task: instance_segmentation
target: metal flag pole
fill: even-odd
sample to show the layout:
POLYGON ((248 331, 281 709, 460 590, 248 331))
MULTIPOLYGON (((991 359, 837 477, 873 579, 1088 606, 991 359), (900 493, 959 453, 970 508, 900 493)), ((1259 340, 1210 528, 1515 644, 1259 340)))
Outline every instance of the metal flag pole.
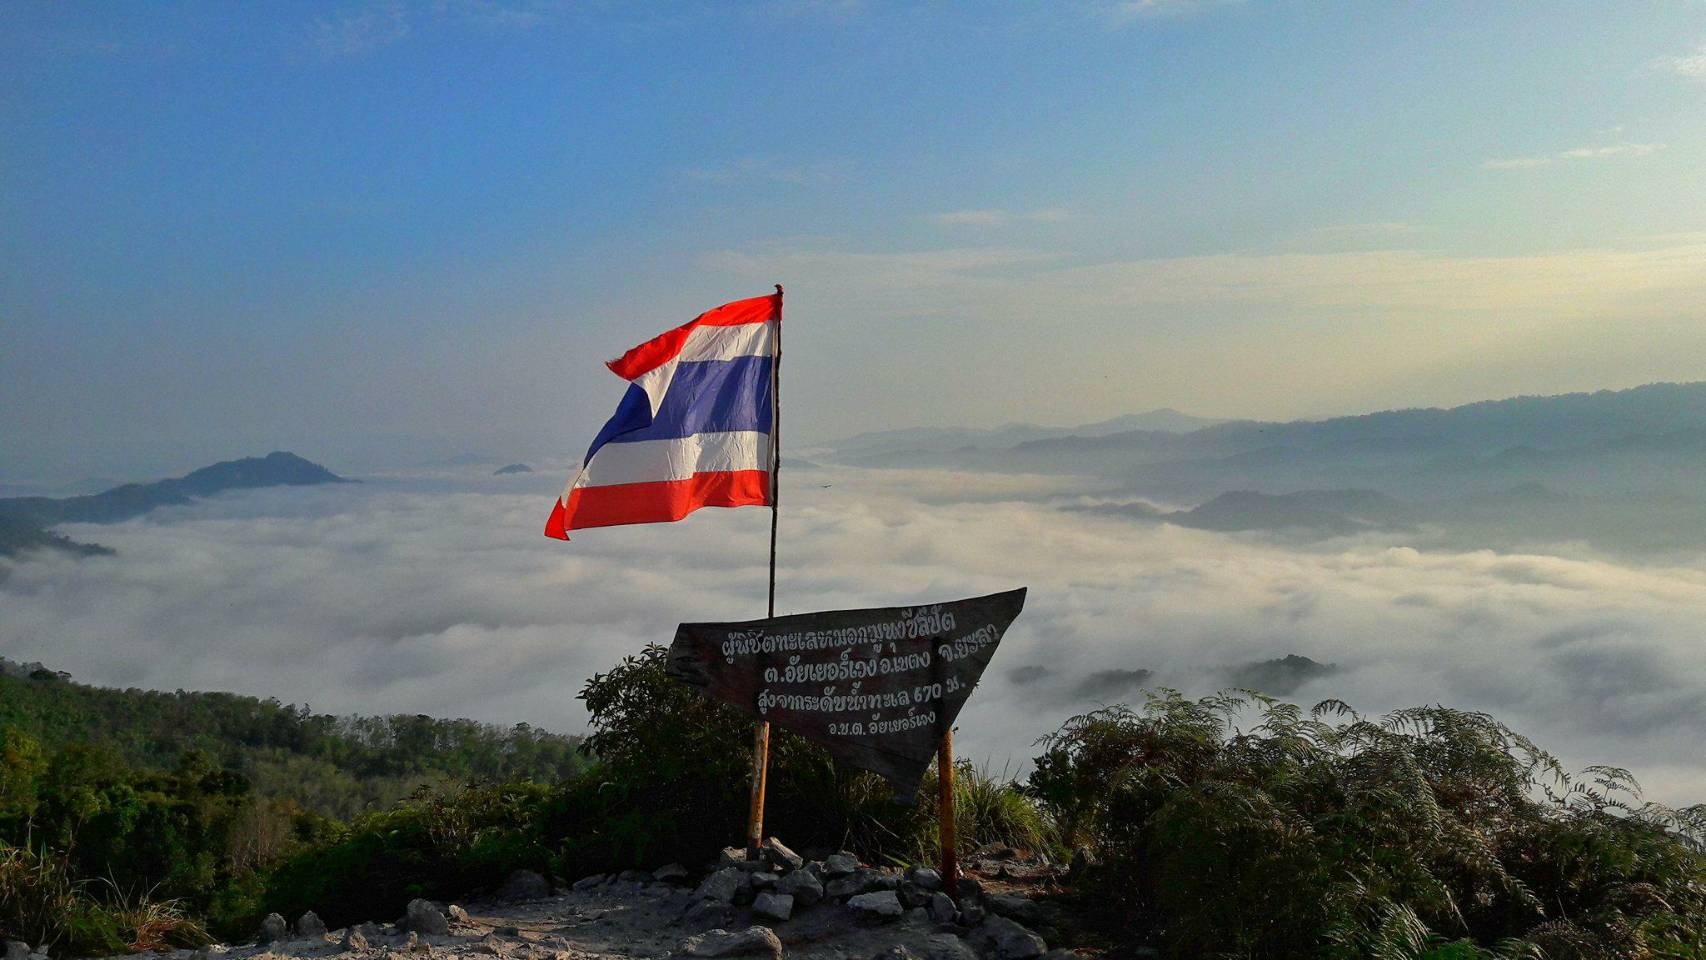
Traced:
MULTIPOLYGON (((768 598, 767 618, 775 618, 776 573, 780 447, 780 377, 783 286, 776 283, 775 332, 773 342, 771 381, 772 399, 769 499, 772 510, 770 541, 768 598)), ((751 788, 746 850, 748 860, 758 860, 763 838, 763 823, 767 776, 770 724, 760 719, 754 735, 751 788)))

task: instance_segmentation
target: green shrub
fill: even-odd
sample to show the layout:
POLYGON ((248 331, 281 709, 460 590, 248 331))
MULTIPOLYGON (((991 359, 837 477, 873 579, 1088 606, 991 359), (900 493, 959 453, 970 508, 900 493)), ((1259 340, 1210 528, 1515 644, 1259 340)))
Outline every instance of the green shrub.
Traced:
POLYGON ((233 914, 228 922, 238 927, 231 935, 251 934, 260 915, 273 910, 292 917, 312 908, 331 926, 399 916, 410 898, 452 899, 495 888, 515 869, 549 870, 553 852, 544 830, 554 788, 528 782, 499 785, 471 785, 446 791, 423 790, 389 810, 360 817, 343 831, 287 860, 270 874, 253 915, 233 914))
POLYGON ((1639 803, 1627 772, 1593 767, 1582 781, 1565 776, 1551 756, 1488 716, 1436 707, 1398 711, 1379 721, 1365 720, 1334 701, 1309 712, 1267 698, 1224 695, 1193 702, 1168 692, 1152 696, 1142 712, 1119 706, 1076 717, 1048 740, 1029 787, 1055 817, 1068 841, 1097 847, 1104 860, 1100 883, 1120 935, 1129 942, 1156 940, 1173 956, 1306 957, 1545 955, 1549 957, 1701 957, 1706 928, 1706 858, 1701 855, 1703 808, 1679 812, 1639 803), (1249 712, 1258 722, 1246 733, 1233 723, 1249 712))
MULTIPOLYGON (((588 681, 583 694, 593 731, 586 743, 599 762, 566 791, 555 832, 564 839, 564 875, 575 876, 625 867, 653 867, 672 860, 693 864, 707 862, 724 846, 739 844, 745 832, 749 795, 751 743, 756 721, 734 708, 707 698, 665 674, 667 649, 654 645, 588 681)), ((765 830, 797 848, 850 849, 871 862, 935 859, 937 846, 934 774, 928 775, 915 804, 897 803, 892 786, 876 775, 835 765, 826 750, 775 726, 771 735, 765 830)), ((1051 844, 1052 831, 1036 804, 1016 787, 961 764, 957 774, 958 846, 965 852, 994 841, 1043 851, 1051 844)))
POLYGON ((209 942, 203 925, 185 915, 178 901, 156 899, 150 894, 127 891, 110 882, 75 881, 63 856, 36 853, 28 848, 0 844, 0 939, 17 939, 49 950, 56 956, 86 956, 196 946, 209 942))

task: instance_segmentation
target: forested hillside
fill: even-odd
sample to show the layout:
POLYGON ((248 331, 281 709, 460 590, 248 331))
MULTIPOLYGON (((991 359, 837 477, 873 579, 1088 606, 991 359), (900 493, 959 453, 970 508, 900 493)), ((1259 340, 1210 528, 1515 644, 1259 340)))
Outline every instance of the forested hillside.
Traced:
POLYGON ((306 707, 226 693, 108 689, 76 683, 44 670, 28 678, 16 670, 0 670, 0 731, 27 738, 50 757, 74 746, 141 773, 165 773, 179 768, 186 754, 197 754, 216 767, 242 775, 258 795, 293 801, 308 812, 344 819, 376 804, 387 805, 422 785, 449 781, 530 779, 553 781, 569 776, 584 764, 576 739, 535 730, 523 724, 508 729, 476 722, 407 715, 348 717, 314 714, 306 707))

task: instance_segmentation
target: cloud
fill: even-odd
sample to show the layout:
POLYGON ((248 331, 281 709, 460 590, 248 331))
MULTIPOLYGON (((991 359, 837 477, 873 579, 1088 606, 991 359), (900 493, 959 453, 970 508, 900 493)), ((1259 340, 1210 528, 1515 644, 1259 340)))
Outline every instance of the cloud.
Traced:
POLYGON ((1071 212, 1059 207, 1048 207, 1026 212, 1019 212, 1002 209, 962 209, 933 214, 928 218, 939 226, 958 227, 996 228, 1016 222, 1051 223, 1065 222, 1072 219, 1071 212))
POLYGON ((1706 81, 1706 43, 1701 43, 1694 54, 1688 55, 1660 57, 1652 63, 1655 68, 1663 70, 1696 80, 1706 81))
POLYGON ((317 18, 311 23, 309 43, 322 55, 329 58, 349 58, 364 55, 402 40, 411 32, 407 9, 401 1, 367 5, 360 9, 317 18))
MULTIPOLYGON (((1706 708, 1706 668, 1698 654, 1698 625, 1706 611, 1706 575, 1697 564, 1645 567, 1540 554, 1422 551, 1369 538, 1312 550, 1058 510, 1082 489, 1073 479, 834 469, 785 488, 778 601, 783 612, 942 600, 1028 585, 1031 599, 959 724, 962 752, 999 769, 1034 756, 1033 742, 1071 714, 1161 683, 1201 695, 1226 684, 1226 668, 1295 654, 1339 666, 1336 675, 1298 677, 1297 700, 1340 696, 1366 712, 1431 702, 1491 711, 1577 766, 1598 761, 1632 767, 1660 800, 1706 798, 1706 763, 1696 746, 1706 708)), ((761 510, 703 511, 681 524, 585 531, 565 546, 537 533, 564 464, 550 472, 503 479, 466 475, 378 479, 358 486, 244 492, 113 526, 68 526, 66 533, 117 547, 117 556, 77 561, 53 556, 0 567, 0 655, 49 665, 105 685, 234 690, 340 712, 416 712, 580 731, 586 719, 575 696, 587 678, 647 642, 667 642, 679 620, 748 619, 764 609, 768 523, 761 510)))
POLYGON ((1529 169, 1551 165, 1555 162, 1600 159, 1619 157, 1646 157, 1662 149, 1665 145, 1658 143, 1639 143, 1627 142, 1608 146, 1571 148, 1554 154, 1490 159, 1483 162, 1483 168, 1497 170, 1529 169))

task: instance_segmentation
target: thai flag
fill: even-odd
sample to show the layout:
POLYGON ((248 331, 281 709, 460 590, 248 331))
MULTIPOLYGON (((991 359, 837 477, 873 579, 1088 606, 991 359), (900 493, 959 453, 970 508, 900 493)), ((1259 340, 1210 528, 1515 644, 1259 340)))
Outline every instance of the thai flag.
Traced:
POLYGON ((569 529, 678 520, 703 506, 769 505, 772 501, 771 470, 777 423, 775 375, 779 349, 782 290, 775 294, 726 304, 632 349, 607 366, 630 384, 616 412, 592 442, 581 467, 555 505, 545 528, 545 536, 567 540, 569 529))

